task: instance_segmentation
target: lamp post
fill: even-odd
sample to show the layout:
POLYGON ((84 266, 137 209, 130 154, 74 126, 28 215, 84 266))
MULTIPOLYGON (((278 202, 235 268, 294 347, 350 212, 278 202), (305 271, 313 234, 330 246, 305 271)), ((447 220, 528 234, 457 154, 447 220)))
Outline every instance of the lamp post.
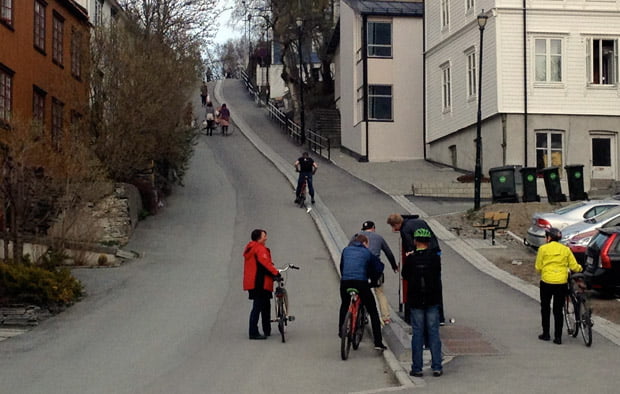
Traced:
POLYGON ((306 137, 305 130, 305 114, 304 103, 303 80, 303 67, 302 44, 302 35, 303 21, 301 17, 296 18, 296 23, 298 30, 298 44, 299 66, 299 78, 300 100, 300 139, 301 145, 305 144, 306 137))
POLYGON ((477 22, 479 27, 480 35, 479 66, 478 69, 479 73, 478 84, 478 101, 477 118, 476 141, 476 153, 475 164, 474 183, 475 181, 474 190, 474 209, 479 211, 480 207, 481 181, 482 179, 481 153, 482 149, 481 130, 482 115, 481 112, 482 86, 482 70, 483 48, 483 36, 485 27, 488 17, 484 13, 483 9, 477 17, 477 22))

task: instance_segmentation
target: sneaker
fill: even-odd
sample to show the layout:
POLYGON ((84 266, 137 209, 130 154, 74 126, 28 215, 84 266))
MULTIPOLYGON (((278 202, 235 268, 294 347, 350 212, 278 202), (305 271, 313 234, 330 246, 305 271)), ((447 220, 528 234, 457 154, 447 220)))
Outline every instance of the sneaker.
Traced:
POLYGON ((382 344, 375 345, 375 350, 380 350, 382 351, 387 349, 387 347, 381 343, 382 344))
POLYGON ((267 339, 267 337, 263 335, 259 334, 257 335, 250 335, 249 339, 252 340, 263 340, 267 339))
POLYGON ((315 200, 313 198, 311 201, 312 204, 315 204, 315 200))
POLYGON ((554 345, 555 344, 561 345, 562 343, 562 342, 561 338, 555 338, 553 341, 554 345))
POLYGON ((550 340, 550 336, 547 334, 540 334, 538 337, 538 339, 545 341, 549 341, 550 340))
POLYGON ((413 370, 409 372, 410 376, 417 377, 423 377, 423 372, 419 371, 420 372, 414 372, 413 370))
POLYGON ((434 377, 438 377, 442 376, 443 372, 442 370, 435 370, 437 371, 433 371, 433 375, 434 377))
POLYGON ((384 325, 387 325, 391 323, 393 321, 389 318, 383 320, 384 325))
POLYGON ((439 326, 445 326, 445 321, 443 321, 439 323, 439 326))

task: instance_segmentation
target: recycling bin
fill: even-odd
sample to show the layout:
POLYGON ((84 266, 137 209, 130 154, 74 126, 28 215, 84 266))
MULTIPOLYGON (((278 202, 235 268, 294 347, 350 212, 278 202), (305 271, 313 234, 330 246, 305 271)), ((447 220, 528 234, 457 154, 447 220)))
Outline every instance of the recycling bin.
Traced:
POLYGON ((562 193, 559 172, 559 167, 554 166, 552 167, 548 167, 541 170, 544 180, 545 187, 547 194, 548 202, 551 203, 559 202, 563 202, 567 201, 566 195, 562 193))
POLYGON ((520 169, 523 188, 522 201, 525 202, 531 202, 540 201, 540 197, 537 193, 537 169, 534 167, 524 167, 520 169))
POLYGON ((573 165, 567 165, 564 167, 567 173, 567 178, 569 190, 569 197, 571 201, 583 200, 587 200, 588 198, 587 194, 584 190, 583 169, 584 166, 580 164, 573 165))
POLYGON ((490 168, 489 173, 491 182, 492 194, 492 198, 493 202, 518 202, 517 186, 521 184, 521 174, 517 171, 521 166, 510 165, 500 167, 490 168))

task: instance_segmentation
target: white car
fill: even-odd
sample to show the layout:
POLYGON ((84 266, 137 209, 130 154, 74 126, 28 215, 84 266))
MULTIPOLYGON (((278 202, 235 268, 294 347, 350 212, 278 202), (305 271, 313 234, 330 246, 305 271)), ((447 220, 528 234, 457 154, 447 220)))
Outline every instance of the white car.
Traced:
POLYGON ((614 207, 620 206, 620 200, 616 199, 611 199, 607 200, 601 200, 581 201, 558 209, 552 212, 546 213, 535 213, 532 218, 532 225, 527 229, 526 243, 531 246, 537 248, 545 243, 545 231, 547 228, 554 227, 561 230, 568 226, 597 216, 614 207))

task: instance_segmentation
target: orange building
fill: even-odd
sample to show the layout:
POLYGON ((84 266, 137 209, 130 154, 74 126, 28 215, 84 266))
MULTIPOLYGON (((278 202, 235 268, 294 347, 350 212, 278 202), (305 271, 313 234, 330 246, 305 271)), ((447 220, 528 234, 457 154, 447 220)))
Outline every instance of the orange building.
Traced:
POLYGON ((0 125, 5 124, 12 119, 35 119, 43 122, 46 132, 50 133, 53 142, 63 129, 84 113, 88 105, 88 72, 86 68, 89 39, 89 25, 87 11, 74 0, 0 0, 0 125))

